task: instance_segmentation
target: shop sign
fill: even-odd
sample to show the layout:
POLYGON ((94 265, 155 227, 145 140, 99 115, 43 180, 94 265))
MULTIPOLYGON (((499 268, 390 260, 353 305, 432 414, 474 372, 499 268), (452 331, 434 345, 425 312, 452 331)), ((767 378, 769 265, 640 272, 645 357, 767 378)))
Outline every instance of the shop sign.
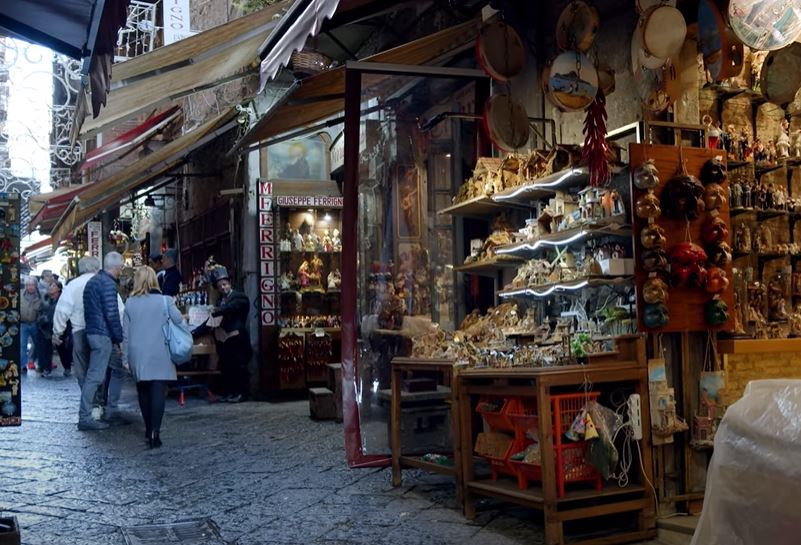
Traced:
POLYGON ((92 221, 87 224, 87 246, 89 250, 89 254, 93 257, 101 258, 102 252, 102 223, 98 221, 92 221))
POLYGON ((278 206, 323 208, 342 208, 344 201, 343 197, 327 196, 279 196, 275 198, 278 206))
POLYGON ((271 182, 259 181, 258 186, 259 216, 258 236, 259 250, 260 312, 261 326, 273 326, 277 324, 276 298, 276 254, 274 225, 275 221, 275 214, 273 210, 273 186, 271 182))
POLYGON ((190 0, 164 0, 163 5, 163 29, 164 45, 169 45, 173 43, 195 34, 191 31, 190 20, 190 0))

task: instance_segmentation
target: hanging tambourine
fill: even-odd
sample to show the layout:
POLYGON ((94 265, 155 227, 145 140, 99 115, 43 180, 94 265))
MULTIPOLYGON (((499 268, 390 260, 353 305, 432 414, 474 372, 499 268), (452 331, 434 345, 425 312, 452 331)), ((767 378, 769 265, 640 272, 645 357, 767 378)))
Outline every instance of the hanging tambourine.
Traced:
POLYGON ((519 34, 510 26, 502 22, 497 22, 483 26, 477 38, 476 45, 476 52, 480 66, 495 81, 505 82, 520 73, 523 69, 525 61, 525 50, 519 34))
POLYGON ((675 7, 661 3, 652 6, 642 13, 638 22, 635 34, 640 45, 648 55, 663 59, 675 56, 680 50, 685 40, 687 32, 686 22, 680 11, 675 7))
POLYGON ((600 21, 597 10, 582 0, 573 0, 561 13, 556 26, 556 38, 557 46, 561 49, 585 52, 590 49, 597 35, 600 21))
POLYGON ((763 63, 760 78, 760 89, 767 100, 775 104, 782 105, 793 101, 801 82, 801 44, 793 43, 788 47, 769 53, 763 63))
POLYGON ((739 39, 750 48, 760 50, 775 50, 783 48, 796 40, 801 33, 801 2, 797 0, 730 0, 727 11, 729 24, 739 39))
POLYGON ((526 147, 530 136, 530 128, 527 111, 522 103, 507 93, 500 93, 491 97, 485 105, 484 120, 484 125, 488 135, 495 146, 504 151, 514 151, 526 147))
POLYGON ((636 6, 639 13, 641 14, 649 9, 654 6, 663 5, 667 5, 675 8, 677 4, 677 0, 636 0, 636 6))
POLYGON ((639 57, 640 46, 634 37, 631 44, 631 52, 632 68, 635 84, 635 88, 644 106, 653 113, 660 113, 666 110, 678 97, 681 91, 681 85, 676 68, 671 61, 667 63, 661 68, 653 70, 643 66, 639 57))
POLYGON ((577 51, 568 51, 557 56, 547 70, 547 82, 546 93, 550 100, 559 108, 564 111, 577 111, 582 110, 591 104, 597 93, 599 83, 597 69, 587 56, 577 51))
POLYGON ((712 79, 717 81, 738 75, 742 69, 744 54, 743 44, 736 37, 718 8, 715 0, 700 0, 698 7, 698 45, 703 57, 705 67, 712 79))
POLYGON ((600 62, 597 68, 600 89, 603 91, 605 97, 607 97, 615 91, 616 83, 616 73, 606 62, 600 62))

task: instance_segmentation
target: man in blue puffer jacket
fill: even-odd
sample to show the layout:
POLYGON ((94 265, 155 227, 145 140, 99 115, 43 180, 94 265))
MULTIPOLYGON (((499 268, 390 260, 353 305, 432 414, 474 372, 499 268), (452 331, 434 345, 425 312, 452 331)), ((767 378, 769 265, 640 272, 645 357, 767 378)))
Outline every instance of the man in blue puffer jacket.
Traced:
POLYGON ((119 350, 123 339, 123 334, 118 305, 117 281, 124 264, 122 256, 116 252, 109 252, 104 258, 104 268, 87 282, 84 290, 83 297, 86 339, 90 349, 89 365, 81 389, 78 429, 83 431, 104 429, 109 427, 107 423, 93 420, 91 414, 94 398, 98 388, 104 382, 112 350, 119 350))

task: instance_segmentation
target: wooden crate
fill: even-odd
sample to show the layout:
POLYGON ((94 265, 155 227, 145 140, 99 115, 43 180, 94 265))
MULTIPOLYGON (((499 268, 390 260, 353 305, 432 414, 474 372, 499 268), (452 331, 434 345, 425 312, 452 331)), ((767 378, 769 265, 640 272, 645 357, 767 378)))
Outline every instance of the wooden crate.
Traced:
POLYGON ((311 388, 309 391, 309 398, 310 416, 315 419, 320 420, 336 420, 337 414, 334 392, 327 388, 311 388))

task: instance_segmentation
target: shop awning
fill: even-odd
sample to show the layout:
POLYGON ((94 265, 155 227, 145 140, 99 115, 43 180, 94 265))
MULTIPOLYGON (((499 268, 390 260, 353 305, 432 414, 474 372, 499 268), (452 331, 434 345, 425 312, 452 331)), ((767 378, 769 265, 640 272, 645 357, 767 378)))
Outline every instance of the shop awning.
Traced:
POLYGON ((31 216, 30 225, 32 229, 38 228, 41 233, 46 234, 50 233, 57 222, 67 209, 73 199, 93 184, 84 184, 82 185, 75 185, 45 193, 34 195, 29 199, 29 208, 31 216))
MULTIPOLYGON (((73 129, 73 138, 79 136, 86 138, 129 118, 193 93, 255 72, 259 63, 258 48, 277 25, 285 9, 289 7, 290 1, 286 0, 251 14, 132 59, 115 65, 107 104, 98 117, 90 120, 76 113, 76 122, 73 129)), ((85 112, 86 102, 81 100, 78 108, 85 112)))
POLYGON ((158 150, 107 178, 94 183, 73 200, 61 216, 53 230, 53 238, 56 243, 65 239, 68 234, 92 219, 96 215, 128 198, 132 192, 168 175, 170 171, 186 162, 190 154, 236 126, 237 111, 234 107, 224 113, 208 121, 194 130, 170 142, 158 150))
POLYGON ((303 49, 307 39, 318 34, 325 19, 333 17, 340 0, 296 0, 279 25, 275 32, 270 35, 259 48, 259 53, 263 59, 260 66, 260 93, 264 88, 266 83, 274 77, 282 67, 288 64, 293 52, 303 49))
MULTIPOLYGON (((344 106, 345 67, 343 66, 308 78, 299 83, 279 102, 270 110, 266 112, 251 130, 237 144, 237 149, 243 149, 254 143, 274 137, 328 118, 342 111, 344 106)), ((463 48, 475 40, 481 21, 477 19, 444 30, 425 37, 363 59, 364 62, 386 63, 409 65, 425 65, 463 48)))
POLYGON ((6 0, 0 3, 0 29, 5 34, 43 45, 55 51, 76 59, 84 59, 81 74, 91 87, 95 116, 101 104, 105 104, 107 87, 119 28, 125 25, 129 0, 6 0))
POLYGON ((103 163, 107 163, 121 153, 136 147, 154 136, 172 122, 179 118, 181 114, 180 106, 174 106, 149 118, 143 123, 126 132, 109 142, 87 153, 84 160, 79 167, 80 172, 96 167, 103 163))

